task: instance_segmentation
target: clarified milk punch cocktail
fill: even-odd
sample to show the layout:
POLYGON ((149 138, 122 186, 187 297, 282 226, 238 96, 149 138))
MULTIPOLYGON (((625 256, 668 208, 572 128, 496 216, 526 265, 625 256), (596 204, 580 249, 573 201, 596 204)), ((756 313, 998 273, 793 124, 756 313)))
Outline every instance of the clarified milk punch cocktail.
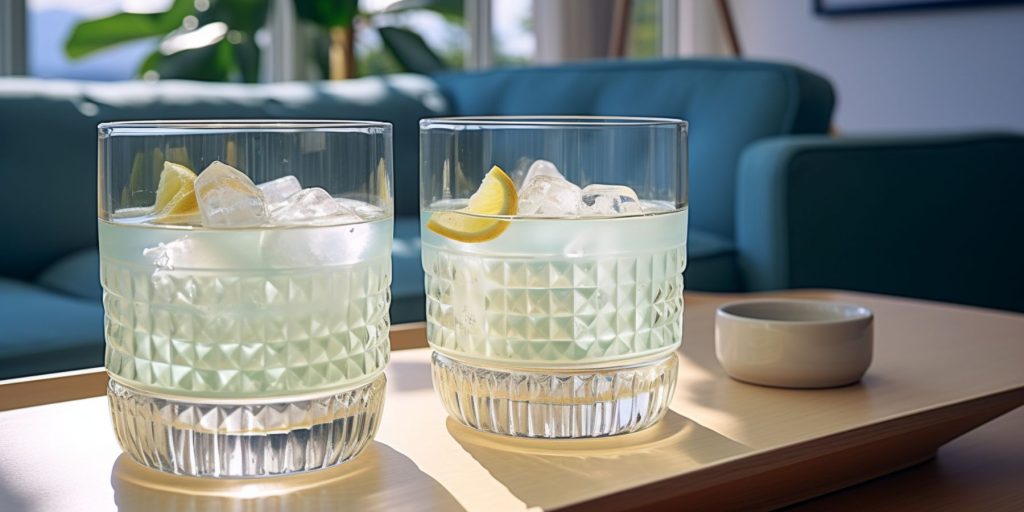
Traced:
POLYGON ((382 123, 312 121, 222 122, 136 122, 104 124, 100 128, 100 247, 105 316, 106 365, 111 378, 108 395, 117 436, 125 451, 138 463, 165 471, 194 476, 237 477, 271 476, 328 467, 355 457, 371 440, 379 423, 384 394, 383 370, 389 358, 388 315, 391 269, 390 126, 382 123))
POLYGON ((674 389, 678 362, 675 352, 682 340, 683 282, 687 218, 685 122, 662 119, 606 118, 456 118, 423 121, 421 130, 422 258, 426 276, 428 339, 433 350, 434 383, 449 414, 466 425, 485 431, 515 436, 557 438, 594 437, 633 432, 650 426, 665 414, 674 389))

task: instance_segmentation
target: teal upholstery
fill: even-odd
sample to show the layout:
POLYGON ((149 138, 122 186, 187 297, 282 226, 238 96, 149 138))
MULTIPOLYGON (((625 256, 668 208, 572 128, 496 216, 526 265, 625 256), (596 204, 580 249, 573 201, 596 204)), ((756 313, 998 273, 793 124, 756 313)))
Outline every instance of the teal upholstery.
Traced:
POLYGON ((102 308, 101 302, 64 295, 36 285, 12 279, 0 278, 0 359, 0 379, 103 365, 102 308))
MULTIPOLYGON (((436 84, 427 77, 405 75, 332 83, 295 83, 256 85, 195 83, 181 81, 97 83, 11 78, 0 79, 0 175, 7 181, 0 207, 0 231, 5 247, 0 257, 0 378, 100 365, 102 361, 103 331, 96 242, 96 125, 103 121, 140 119, 211 118, 339 118, 384 120, 394 123, 395 184, 415 184, 418 180, 418 119, 452 114, 436 84)), ((419 214, 417 186, 397 186, 395 213, 409 217, 419 214)), ((413 309, 395 315, 398 320, 422 316, 422 286, 395 299, 413 309)))
POLYGON ((422 320, 425 315, 424 275, 420 253, 420 223, 417 217, 398 217, 394 224, 394 238, 392 250, 392 320, 396 323, 422 320))
MULTIPOLYGON (((408 75, 386 78, 370 78, 344 83, 295 83, 256 85, 194 83, 180 81, 96 83, 11 78, 0 80, 0 169, 4 176, 16 176, 18 193, 6 194, 0 204, 0 230, 6 244, 19 250, 0 251, 0 275, 29 280, 69 252, 96 245, 96 124, 107 121, 141 119, 218 118, 340 118, 385 120, 394 123, 395 183, 417 183, 418 119, 451 113, 433 81, 423 77, 408 75)), ((396 188, 396 213, 402 215, 418 214, 418 187, 400 186, 396 188)))
POLYGON ((737 208, 737 249, 746 284, 752 290, 816 287, 841 288, 1024 311, 1024 200, 1024 135, 978 134, 940 136, 832 139, 822 136, 784 137, 759 141, 744 152, 739 173, 737 208))
POLYGON ((735 172, 741 150, 756 139, 793 133, 824 133, 828 127, 834 101, 832 89, 825 79, 791 66, 762 62, 725 60, 684 60, 670 61, 588 63, 546 68, 519 68, 470 73, 441 73, 434 76, 455 114, 465 116, 498 115, 612 115, 674 117, 689 121, 690 213, 686 286, 693 290, 740 291, 742 281, 736 261, 734 231, 735 172))
POLYGON ((591 63, 551 68, 509 69, 470 74, 462 73, 440 74, 435 77, 448 98, 454 111, 460 115, 626 115, 682 118, 689 122, 690 196, 690 221, 692 228, 732 239, 734 235, 734 208, 736 168, 742 148, 756 140, 777 135, 826 132, 834 101, 831 86, 822 78, 792 66, 752 61, 716 60, 591 63))
POLYGON ((35 281, 40 286, 69 296, 98 302, 102 301, 102 288, 98 280, 99 266, 99 252, 97 247, 90 247, 70 254, 62 258, 42 272, 35 281))
POLYGON ((737 254, 734 242, 726 238, 696 229, 690 229, 687 235, 687 266, 684 273, 685 279, 684 285, 686 289, 719 292, 732 292, 742 289, 742 284, 736 258, 737 254))
POLYGON ((431 77, 405 75, 365 78, 338 83, 218 84, 175 81, 99 83, 12 78, 0 79, 0 173, 7 180, 0 206, 0 232, 6 248, 0 254, 0 378, 101 364, 102 321, 96 246, 96 123, 114 120, 196 118, 343 118, 384 120, 394 123, 395 187, 396 211, 391 315, 394 323, 424 319, 423 275, 419 256, 418 119, 451 115, 534 114, 679 116, 690 121, 690 219, 686 281, 688 289, 736 291, 744 285, 737 261, 734 220, 737 163, 743 148, 760 138, 799 133, 823 133, 827 127, 833 104, 832 90, 824 79, 791 66, 747 61, 678 60, 668 61, 595 63, 549 68, 523 68, 474 73, 444 73, 431 77))

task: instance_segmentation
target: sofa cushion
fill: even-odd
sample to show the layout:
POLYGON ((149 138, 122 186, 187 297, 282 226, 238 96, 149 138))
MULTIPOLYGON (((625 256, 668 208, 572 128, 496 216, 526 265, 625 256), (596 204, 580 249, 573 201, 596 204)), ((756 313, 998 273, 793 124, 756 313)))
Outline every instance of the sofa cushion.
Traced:
POLYGON ((35 282, 48 289, 74 297, 92 300, 98 302, 102 301, 102 289, 99 278, 99 248, 93 247, 74 252, 62 258, 46 269, 36 278, 35 282))
POLYGON ((734 292, 743 290, 737 259, 735 245, 732 241, 720 236, 690 227, 688 231, 687 250, 687 266, 684 272, 684 284, 686 289, 698 291, 721 292, 734 292))
POLYGON ((0 278, 0 379, 74 369, 99 366, 103 365, 103 321, 102 306, 100 302, 75 298, 51 291, 36 285, 15 280, 0 278))
POLYGON ((420 223, 418 217, 402 216, 395 218, 392 254, 393 272, 391 318, 393 323, 400 323, 425 320, 424 274, 421 260, 420 223))
MULTIPOLYGON (((740 153, 746 145, 760 138, 795 133, 824 133, 828 126, 834 101, 832 90, 826 79, 792 66, 745 60, 687 60, 582 63, 554 67, 503 69, 474 73, 446 73, 435 76, 457 115, 613 115, 685 118, 689 123, 690 221, 692 226, 728 238, 733 238, 736 171, 740 153)), ((621 165, 628 166, 635 153, 623 152, 621 165)), ((513 161, 525 155, 504 155, 513 161)))
POLYGON ((0 272, 2 276, 28 280, 68 253, 96 243, 96 178, 97 124, 105 121, 147 119, 288 118, 367 119, 393 122, 395 184, 395 208, 399 213, 414 214, 418 213, 418 122, 421 118, 449 114, 448 106, 437 85, 426 76, 392 75, 334 82, 255 84, 232 84, 176 81, 103 83, 4 77, 0 82, 0 138, 0 175, 5 176, 5 188, 18 192, 6 195, 0 205, 0 230, 6 244, 19 250, 0 251, 0 272))

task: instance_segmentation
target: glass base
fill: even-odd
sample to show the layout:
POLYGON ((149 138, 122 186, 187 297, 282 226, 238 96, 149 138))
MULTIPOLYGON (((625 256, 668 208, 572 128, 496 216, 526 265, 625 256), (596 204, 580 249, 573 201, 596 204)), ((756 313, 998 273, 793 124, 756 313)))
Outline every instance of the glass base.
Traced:
POLYGON ((595 369, 517 368, 481 367, 434 352, 432 359, 433 382, 448 413, 458 421, 477 430, 510 436, 540 438, 592 438, 637 432, 654 424, 666 414, 675 387, 678 368, 678 357, 672 353, 625 366, 595 369))
POLYGON ((352 459, 368 445, 377 430, 383 406, 386 379, 382 374, 369 383, 354 389, 292 400, 287 397, 276 397, 270 400, 237 400, 233 403, 219 403, 206 400, 191 402, 135 389, 111 379, 108 386, 108 397, 116 435, 125 452, 135 461, 147 467, 179 475, 236 478, 275 476, 327 468, 352 459))

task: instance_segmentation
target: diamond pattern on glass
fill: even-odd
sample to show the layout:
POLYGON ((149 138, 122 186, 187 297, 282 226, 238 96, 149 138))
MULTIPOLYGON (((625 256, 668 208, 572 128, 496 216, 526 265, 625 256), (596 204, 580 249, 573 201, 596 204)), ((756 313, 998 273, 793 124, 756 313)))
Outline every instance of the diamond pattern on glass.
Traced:
POLYGON ((155 270, 105 258, 101 262, 101 278, 104 288, 106 364, 109 371, 144 388, 171 391, 179 394, 220 397, 296 393, 335 388, 343 384, 361 382, 382 371, 389 357, 390 258, 384 257, 348 265, 296 270, 269 275, 260 271, 155 270))
POLYGON ((589 363, 624 359, 660 352, 679 345, 682 333, 684 246, 620 256, 592 256, 577 258, 522 258, 469 254, 437 249, 424 245, 423 259, 426 276, 428 339, 434 348, 452 355, 463 355, 477 359, 514 362, 589 363))

